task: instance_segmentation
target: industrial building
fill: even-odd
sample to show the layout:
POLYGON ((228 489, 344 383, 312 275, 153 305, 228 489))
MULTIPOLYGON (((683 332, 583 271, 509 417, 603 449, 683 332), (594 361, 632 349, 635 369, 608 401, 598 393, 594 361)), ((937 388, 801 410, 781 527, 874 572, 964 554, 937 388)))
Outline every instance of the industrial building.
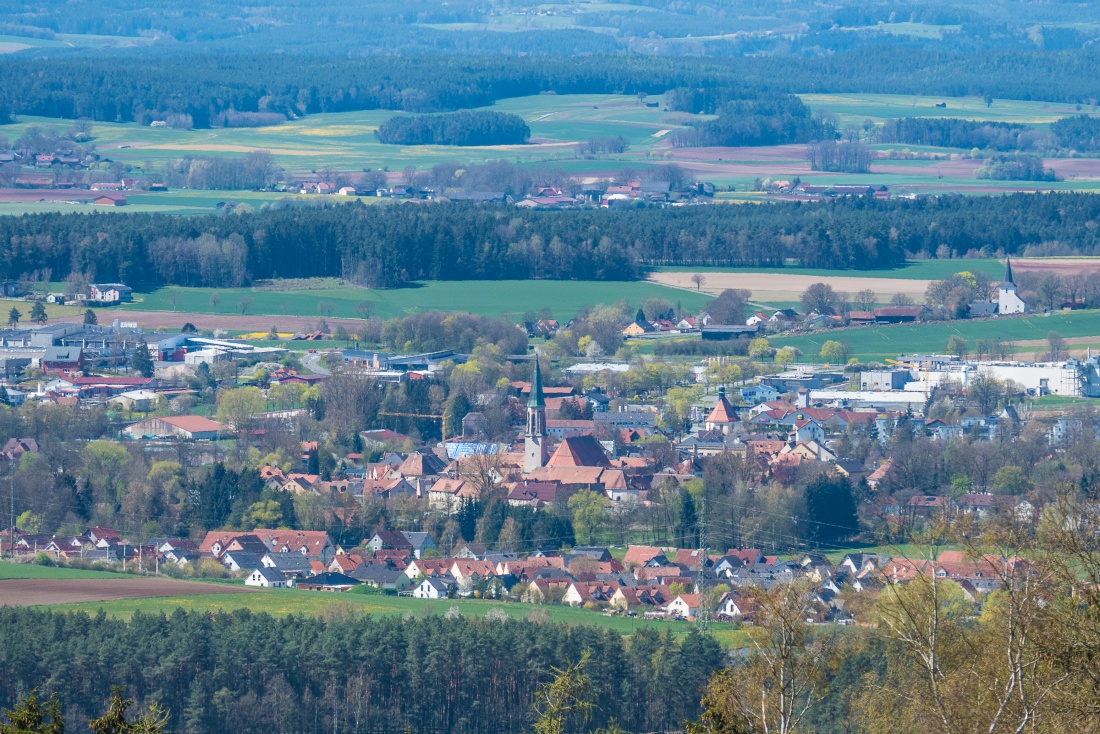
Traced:
POLYGON ((950 355, 912 355, 898 360, 908 366, 909 376, 901 390, 925 393, 930 389, 946 383, 954 383, 967 390, 973 381, 984 375, 1003 381, 1012 381, 1034 396, 1057 395, 1076 397, 1100 397, 1100 357, 1089 355, 1085 360, 1071 359, 1058 362, 974 361, 966 361, 950 355))

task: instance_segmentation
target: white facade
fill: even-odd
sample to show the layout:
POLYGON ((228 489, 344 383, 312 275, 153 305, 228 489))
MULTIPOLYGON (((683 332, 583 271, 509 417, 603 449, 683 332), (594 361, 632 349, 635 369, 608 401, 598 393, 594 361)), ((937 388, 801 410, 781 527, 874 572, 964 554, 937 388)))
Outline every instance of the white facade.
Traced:
POLYGON ((1026 305, 1018 296, 1012 273, 1010 260, 1006 259, 1004 280, 998 285, 998 315, 1004 315, 1021 314, 1026 312, 1026 305))
POLYGON ((255 586, 269 588, 287 588, 287 581, 277 572, 265 568, 253 570, 244 583, 249 586, 255 586))
POLYGON ((438 579, 428 578, 422 581, 412 592, 413 597, 421 599, 438 599, 447 597, 447 585, 438 579))
POLYGON ((998 290, 998 314, 1002 315, 1021 314, 1026 312, 1026 305, 1019 297, 1014 284, 1006 283, 1002 283, 998 290))
POLYGON ((1002 381, 1010 380, 1036 395, 1051 394, 1078 397, 1100 397, 1100 367, 1094 358, 1087 361, 1070 360, 1056 363, 992 362, 968 362, 941 368, 927 373, 915 370, 914 381, 906 384, 905 390, 923 396, 925 389, 925 379, 933 387, 949 382, 958 382, 966 390, 977 377, 987 375, 1002 381))

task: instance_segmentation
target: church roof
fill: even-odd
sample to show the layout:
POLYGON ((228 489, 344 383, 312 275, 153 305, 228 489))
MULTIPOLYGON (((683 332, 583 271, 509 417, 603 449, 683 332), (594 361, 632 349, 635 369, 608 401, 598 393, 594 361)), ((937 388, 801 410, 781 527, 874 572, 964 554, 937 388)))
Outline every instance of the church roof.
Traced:
POLYGON ((569 467, 610 467, 610 463, 600 443, 593 436, 576 436, 564 439, 549 460, 547 466, 552 468, 569 467))
POLYGON ((545 407, 545 402, 542 389, 541 372, 537 352, 536 355, 535 364, 530 393, 530 397, 528 403, 528 407, 545 407))
POLYGON ((714 423, 718 424, 727 423, 735 423, 737 420, 736 413, 733 407, 726 398, 724 389, 720 389, 718 402, 715 407, 706 418, 706 423, 714 423))

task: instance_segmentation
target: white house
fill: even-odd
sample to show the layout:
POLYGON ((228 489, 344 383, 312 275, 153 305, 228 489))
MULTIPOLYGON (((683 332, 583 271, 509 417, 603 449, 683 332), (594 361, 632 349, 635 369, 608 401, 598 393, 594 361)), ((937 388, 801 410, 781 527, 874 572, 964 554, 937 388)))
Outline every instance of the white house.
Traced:
POLYGON ((747 326, 755 326, 761 323, 765 323, 769 320, 769 316, 762 312, 756 312, 745 321, 747 326))
POLYGON ((273 569, 263 567, 253 570, 244 583, 249 586, 255 586, 269 588, 287 588, 287 582, 281 573, 273 569))
POLYGON ((719 617, 732 619, 739 618, 744 616, 744 612, 741 607, 737 605, 737 598, 731 593, 724 594, 719 602, 716 610, 719 617))
POLYGON ((413 597, 421 599, 438 599, 447 597, 453 584, 447 580, 434 577, 430 577, 424 579, 419 585, 415 587, 412 593, 413 597))
POLYGON ((697 594, 681 594, 667 605, 666 610, 670 615, 679 617, 684 619, 696 617, 701 601, 701 596, 697 594))
POLYGON ((1006 259, 1005 275, 1003 282, 998 285, 998 314, 1002 315, 1026 313, 1026 305, 1018 295, 1016 287, 1014 283, 1011 268, 1010 261, 1006 259))

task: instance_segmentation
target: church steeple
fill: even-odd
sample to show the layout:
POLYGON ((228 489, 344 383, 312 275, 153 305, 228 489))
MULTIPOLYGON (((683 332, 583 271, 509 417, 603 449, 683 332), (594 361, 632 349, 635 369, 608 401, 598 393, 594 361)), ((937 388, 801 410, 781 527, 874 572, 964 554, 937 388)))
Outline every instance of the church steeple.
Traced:
POLYGON ((546 407, 543 394, 540 365, 536 351, 534 371, 528 404, 528 408, 546 407))
POLYGON ((530 473, 536 469, 546 465, 549 455, 546 430, 545 403, 542 386, 541 373, 537 352, 527 408, 527 423, 525 437, 525 448, 524 473, 530 473))
POLYGON ((1007 284, 1014 285, 1014 282, 1011 267, 1010 260, 1006 256, 1005 271, 1004 279, 1002 284, 1007 284))

